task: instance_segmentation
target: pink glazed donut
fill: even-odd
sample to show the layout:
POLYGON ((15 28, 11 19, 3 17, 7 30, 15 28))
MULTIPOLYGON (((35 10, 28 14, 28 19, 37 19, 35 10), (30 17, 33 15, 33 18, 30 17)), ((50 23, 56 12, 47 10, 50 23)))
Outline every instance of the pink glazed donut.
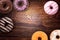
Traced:
POLYGON ((44 11, 49 15, 53 15, 57 13, 59 8, 58 4, 54 1, 48 1, 44 6, 44 11))
POLYGON ((18 10, 18 11, 22 11, 26 9, 28 4, 27 0, 14 0, 13 5, 14 3, 14 8, 18 10))

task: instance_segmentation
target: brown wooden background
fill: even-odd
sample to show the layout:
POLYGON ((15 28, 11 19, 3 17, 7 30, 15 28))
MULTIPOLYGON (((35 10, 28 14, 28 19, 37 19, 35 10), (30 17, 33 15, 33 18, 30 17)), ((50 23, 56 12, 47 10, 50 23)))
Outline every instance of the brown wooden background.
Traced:
MULTIPOLYGON (((33 33, 37 31, 44 31, 48 35, 48 38, 49 38, 51 32, 56 29, 59 29, 60 28, 60 10, 58 12, 56 15, 50 16, 50 15, 48 15, 44 12, 44 5, 46 2, 50 0, 28 0, 29 2, 28 8, 26 10, 19 12, 17 10, 14 9, 14 6, 12 12, 6 15, 0 15, 0 16, 7 16, 9 17, 12 18, 13 21, 14 21, 14 28, 13 31, 10 32, 10 33, 4 34, 4 33, 0 33, 0 40, 31 40, 31 37, 33 33)), ((53 0, 56 1, 60 7, 60 0, 53 0)), ((60 9, 60 8, 59 8, 60 9)), ((50 39, 49 39, 50 40, 50 39)))

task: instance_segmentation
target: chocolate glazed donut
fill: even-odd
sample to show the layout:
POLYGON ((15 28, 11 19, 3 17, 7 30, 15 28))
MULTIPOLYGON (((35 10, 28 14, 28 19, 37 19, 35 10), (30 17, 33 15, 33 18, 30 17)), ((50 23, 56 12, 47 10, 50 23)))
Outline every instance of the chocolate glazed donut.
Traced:
POLYGON ((0 13, 1 13, 5 14, 10 12, 12 9, 12 4, 10 0, 1 0, 0 3, 0 13))
POLYGON ((8 32, 12 31, 14 25, 12 19, 8 17, 3 17, 5 18, 0 19, 0 31, 4 33, 8 33, 8 32))

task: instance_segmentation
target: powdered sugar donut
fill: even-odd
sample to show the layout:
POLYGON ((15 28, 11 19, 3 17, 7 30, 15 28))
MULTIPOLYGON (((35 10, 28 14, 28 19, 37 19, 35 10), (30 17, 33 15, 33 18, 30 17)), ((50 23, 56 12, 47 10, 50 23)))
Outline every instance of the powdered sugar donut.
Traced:
POLYGON ((16 10, 21 11, 27 8, 28 3, 27 0, 14 0, 13 4, 15 9, 18 9, 16 10))
POLYGON ((49 15, 53 15, 57 13, 58 11, 59 6, 58 5, 55 1, 48 1, 44 6, 44 11, 49 15))
POLYGON ((60 30, 55 30, 51 33, 50 38, 50 40, 60 40, 60 30))
POLYGON ((10 32, 13 28, 14 25, 13 24, 12 19, 8 18, 10 17, 5 17, 1 19, 0 20, 0 31, 6 33, 10 32))

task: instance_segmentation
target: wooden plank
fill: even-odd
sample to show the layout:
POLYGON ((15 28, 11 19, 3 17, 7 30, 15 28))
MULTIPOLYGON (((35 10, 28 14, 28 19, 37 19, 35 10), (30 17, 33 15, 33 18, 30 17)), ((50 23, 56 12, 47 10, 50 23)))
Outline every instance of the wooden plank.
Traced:
MULTIPOLYGON (((2 15, 5 16, 7 16, 11 18, 12 18, 12 19, 14 22, 14 28, 11 32, 6 34, 0 33, 0 40, 31 40, 31 37, 34 32, 39 31, 45 31, 43 32, 47 33, 48 37, 49 37, 51 32, 56 29, 59 29, 60 27, 59 28, 60 24, 60 20, 59 22, 60 18, 59 20, 60 16, 59 18, 60 14, 55 15, 51 16, 50 16, 45 13, 43 8, 45 3, 47 2, 47 0, 43 0, 39 1, 41 0, 36 1, 38 0, 33 1, 35 0, 31 1, 33 0, 29 1, 30 2, 29 7, 25 10, 21 12, 19 12, 14 9, 13 10, 12 12, 6 15, 2 15)), ((58 11, 58 13, 59 13, 59 12, 58 11)), ((1 17, 2 17, 2 16, 1 15, 1 17)))

